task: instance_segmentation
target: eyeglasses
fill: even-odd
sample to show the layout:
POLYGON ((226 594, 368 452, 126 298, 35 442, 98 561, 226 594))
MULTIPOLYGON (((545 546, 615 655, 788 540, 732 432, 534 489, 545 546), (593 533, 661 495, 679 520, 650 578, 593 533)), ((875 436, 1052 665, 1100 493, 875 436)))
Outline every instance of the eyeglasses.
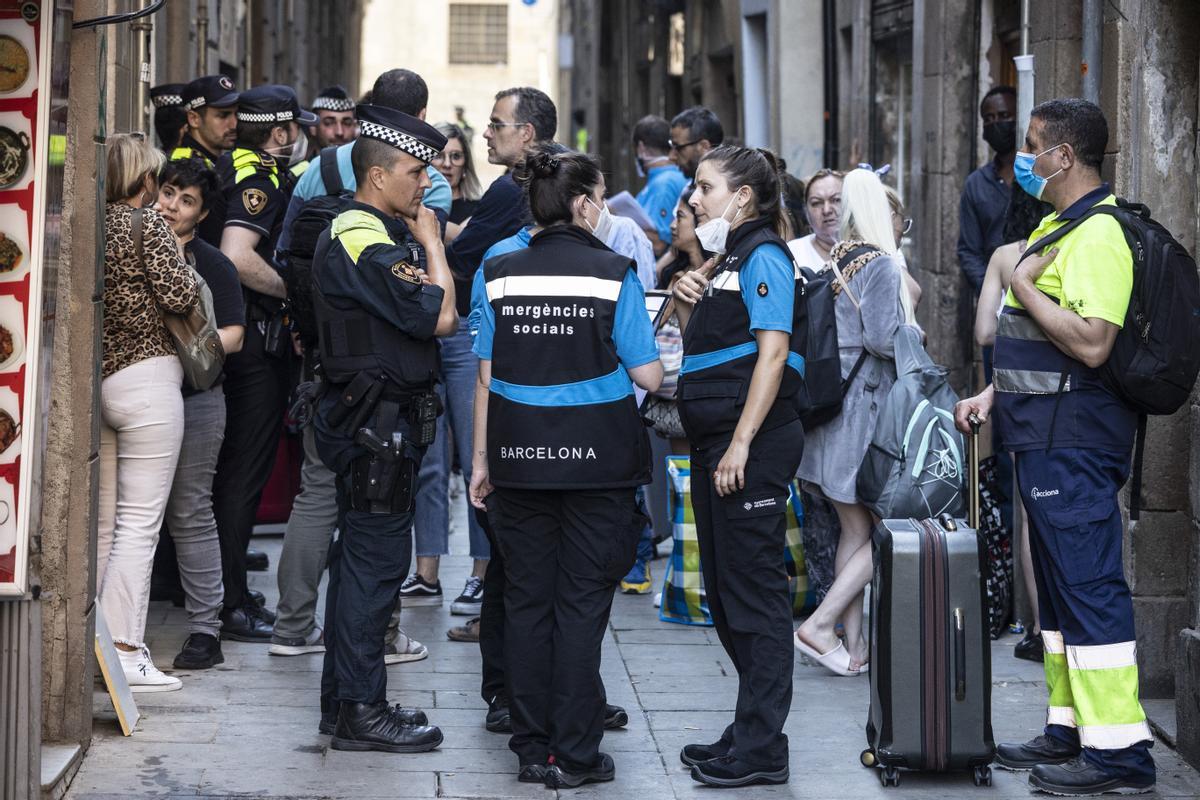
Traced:
POLYGON ((700 140, 694 140, 689 142, 678 144, 673 141, 669 141, 670 150, 681 151, 688 147, 699 143, 702 139, 700 140))
POLYGON ((499 122, 491 121, 487 124, 487 128, 494 132, 498 131, 498 129, 505 127, 523 127, 523 126, 532 123, 514 122, 499 122))
MULTIPOLYGON (((911 232, 913 225, 913 218, 901 218, 902 226, 901 231, 901 235, 907 235, 911 232)), ((895 217, 899 217, 898 213, 893 211, 892 214, 895 217)))
POLYGON ((432 163, 436 165, 444 163, 447 159, 452 164, 465 164, 465 153, 462 151, 456 151, 448 154, 440 153, 432 158, 432 163))

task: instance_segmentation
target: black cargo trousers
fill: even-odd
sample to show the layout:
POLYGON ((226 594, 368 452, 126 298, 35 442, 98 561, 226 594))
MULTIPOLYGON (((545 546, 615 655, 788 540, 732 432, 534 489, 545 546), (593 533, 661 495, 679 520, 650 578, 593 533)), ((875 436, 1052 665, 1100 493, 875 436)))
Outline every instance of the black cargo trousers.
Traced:
POLYGON ((801 422, 795 421, 759 434, 752 443, 744 472, 744 488, 723 498, 716 493, 712 477, 727 448, 727 442, 691 452, 690 487, 707 602, 720 640, 739 675, 739 690, 733 723, 722 733, 722 741, 730 746, 730 755, 753 766, 776 769, 788 765, 788 739, 782 732, 791 705, 794 657, 792 607, 785 564, 786 502, 802 455, 804 438, 801 422))

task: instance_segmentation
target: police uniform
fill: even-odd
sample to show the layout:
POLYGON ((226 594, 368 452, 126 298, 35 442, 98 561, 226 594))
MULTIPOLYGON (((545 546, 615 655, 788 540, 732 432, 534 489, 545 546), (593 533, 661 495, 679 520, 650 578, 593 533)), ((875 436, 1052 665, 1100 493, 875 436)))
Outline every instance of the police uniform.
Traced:
POLYGON ((505 661, 513 734, 509 744, 523 767, 545 765, 549 756, 567 772, 596 769, 605 716, 605 697, 599 673, 601 642, 616 585, 632 565, 645 518, 635 509, 635 487, 650 482, 649 441, 637 411, 628 370, 658 358, 641 286, 629 258, 612 253, 596 238, 576 226, 560 225, 538 232, 527 247, 487 260, 473 316, 476 355, 492 362, 486 425, 489 478, 496 490, 488 499, 489 518, 505 571, 505 661))
POLYGON ((734 719, 714 749, 747 765, 787 773, 787 738, 782 732, 792 698, 792 611, 784 562, 786 510, 790 487, 803 453, 803 432, 795 399, 803 379, 798 294, 803 287, 785 242, 771 228, 770 220, 759 218, 744 223, 730 233, 725 256, 684 331, 684 353, 677 394, 681 419, 691 444, 691 493, 707 599, 719 638, 739 675, 739 693, 734 719), (713 474, 728 448, 746 400, 757 358, 756 330, 784 331, 792 338, 779 392, 751 445, 744 472, 744 488, 722 498, 714 491, 713 474))
MULTIPOLYGON (((180 95, 182 104, 185 109, 199 112, 206 107, 225 109, 237 107, 240 96, 231 80, 223 75, 211 75, 198 78, 185 85, 180 95)), ((206 216, 197 227, 197 235, 213 246, 219 248, 225 219, 226 199, 222 191, 213 201, 206 216)), ((195 140, 189 132, 185 132, 177 146, 170 152, 169 157, 172 161, 194 159, 201 161, 208 169, 215 169, 222 154, 211 151, 195 140)))
MULTIPOLYGON (((345 113, 355 111, 356 103, 349 95, 345 88, 339 85, 322 89, 309 107, 319 117, 319 112, 323 110, 345 113)), ((318 140, 316 134, 310 137, 307 157, 290 168, 297 181, 307 171, 323 146, 318 140)))
MULTIPOLYGON (((1097 372, 1058 349, 1009 291, 999 320, 994 353, 994 419, 1005 448, 1015 452, 1018 488, 1029 519, 1049 701, 1045 734, 1072 748, 1106 772, 1118 771, 1153 782, 1155 767, 1149 752, 1152 737, 1139 701, 1133 607, 1122 564, 1123 521, 1117 494, 1126 480, 1137 418, 1102 382, 1097 372)), ((1118 221, 1101 214, 1082 224, 1054 245, 1060 252, 1034 284, 1051 299, 1083 316, 1123 325, 1132 283, 1132 258, 1118 221)), ((1079 216, 1096 203, 1115 203, 1106 183, 1059 214, 1047 217, 1028 239, 1032 243, 1079 216)))
MULTIPOLYGON (((320 459, 336 473, 339 514, 338 536, 331 548, 325 619, 326 650, 322 680, 323 717, 336 720, 333 747, 340 749, 389 749, 375 745, 408 737, 417 749, 435 748, 442 738, 435 728, 376 731, 398 715, 387 707, 383 637, 411 560, 412 508, 415 475, 427 442, 421 443, 421 429, 436 420, 433 389, 439 369, 435 333, 445 290, 422 282, 418 270, 425 266, 424 253, 403 222, 370 205, 355 201, 336 217, 319 241, 314 259, 314 302, 325 383, 315 419, 315 436, 320 459)), ((425 122, 390 109, 363 106, 361 137, 382 140, 428 164, 444 148, 445 138, 425 122)))
MULTIPOLYGON (((248 599, 245 557, 262 491, 272 471, 292 376, 293 353, 282 301, 243 286, 247 324, 242 350, 229 356, 225 364, 225 392, 228 421, 214 480, 214 509, 222 551, 225 593, 223 617, 233 636, 244 636, 255 642, 271 637, 269 626, 255 625, 255 631, 240 630, 245 619, 232 620, 230 615, 240 611, 255 615, 256 606, 248 599)), ((254 251, 269 265, 274 265, 274 252, 291 185, 286 173, 269 154, 240 145, 218 159, 216 167, 226 208, 222 227, 243 227, 260 235, 254 251)), ((305 120, 290 87, 262 86, 243 93, 239 101, 238 120, 255 122, 305 120)))
MULTIPOLYGON (((181 83, 169 83, 151 87, 150 94, 151 103, 154 108, 154 119, 156 130, 160 124, 165 124, 169 114, 183 114, 183 106, 182 93, 186 85, 181 83)), ((168 142, 160 140, 160 147, 169 155, 176 145, 175 141, 168 142)))

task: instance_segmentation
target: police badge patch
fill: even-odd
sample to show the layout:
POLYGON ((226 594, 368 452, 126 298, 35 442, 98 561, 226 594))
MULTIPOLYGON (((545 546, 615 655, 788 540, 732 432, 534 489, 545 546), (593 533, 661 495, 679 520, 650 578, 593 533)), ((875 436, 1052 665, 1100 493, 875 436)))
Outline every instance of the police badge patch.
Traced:
POLYGON ((391 272, 397 278, 413 284, 421 284, 421 279, 417 269, 413 266, 405 261, 399 261, 391 266, 391 272))
POLYGON ((757 294, 761 297, 765 297, 769 294, 769 290, 768 286, 764 281, 757 286, 757 294))
POLYGON ((256 215, 264 209, 267 203, 267 196, 262 190, 255 188, 244 189, 242 196, 242 202, 247 212, 252 215, 256 215))

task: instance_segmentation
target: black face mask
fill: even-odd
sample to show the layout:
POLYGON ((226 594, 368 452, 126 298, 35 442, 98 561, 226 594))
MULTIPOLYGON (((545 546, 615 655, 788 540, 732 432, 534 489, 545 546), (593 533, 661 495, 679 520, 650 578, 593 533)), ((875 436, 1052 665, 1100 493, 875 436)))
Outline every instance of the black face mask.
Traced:
POLYGON ((983 129, 983 138, 997 154, 1004 155, 1013 152, 1016 148, 1016 123, 1012 120, 1006 120, 985 125, 983 129))

